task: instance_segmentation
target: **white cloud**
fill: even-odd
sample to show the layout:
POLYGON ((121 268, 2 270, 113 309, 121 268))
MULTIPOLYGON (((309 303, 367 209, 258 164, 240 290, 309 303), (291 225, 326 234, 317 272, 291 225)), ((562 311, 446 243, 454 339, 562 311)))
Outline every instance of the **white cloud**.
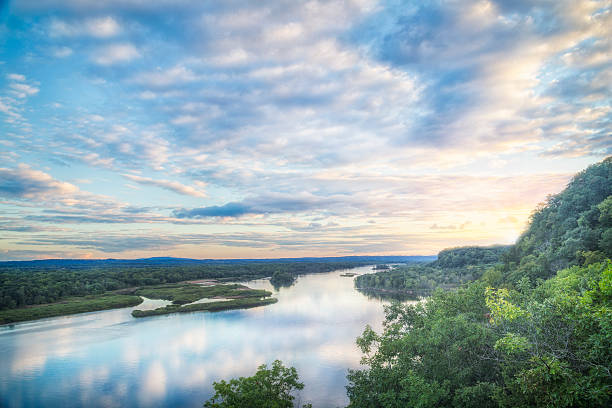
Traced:
POLYGON ((159 69, 155 71, 141 73, 134 77, 132 81, 139 84, 156 88, 196 81, 199 77, 191 70, 183 65, 175 65, 175 66, 165 70, 159 69))
POLYGON ((20 98, 25 98, 25 97, 34 95, 39 92, 39 88, 23 83, 13 83, 9 85, 13 90, 14 90, 16 95, 20 98))
POLYGON ((74 21, 67 21, 56 19, 52 19, 49 25, 49 34, 53 37, 65 37, 88 36, 99 38, 110 38, 116 36, 121 32, 121 28, 118 22, 111 16, 107 16, 74 21))
POLYGON ((175 192, 179 194, 202 198, 206 197, 205 191, 198 190, 192 187, 184 185, 178 182, 166 180, 157 180, 145 177, 129 174, 123 174, 123 176, 134 182, 145 185, 151 185, 155 186, 171 191, 175 192))
POLYGON ((106 38, 114 36, 120 33, 121 30, 119 25, 115 19, 111 17, 106 17, 102 18, 90 19, 85 22, 88 32, 95 37, 106 38))
POLYGON ((125 63, 140 57, 141 55, 139 51, 130 43, 117 43, 100 48, 92 57, 93 61, 98 64, 106 66, 121 63, 125 63))
POLYGON ((20 74, 16 74, 12 73, 14 74, 8 74, 7 77, 9 80, 18 81, 22 81, 22 82, 26 80, 26 78, 24 75, 20 74))

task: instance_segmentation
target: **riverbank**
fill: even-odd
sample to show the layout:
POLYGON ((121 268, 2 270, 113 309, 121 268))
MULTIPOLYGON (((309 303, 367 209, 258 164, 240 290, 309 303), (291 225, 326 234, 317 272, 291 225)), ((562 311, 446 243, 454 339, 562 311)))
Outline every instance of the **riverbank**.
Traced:
POLYGON ((214 311, 241 308, 247 308, 275 303, 276 300, 267 298, 273 294, 269 291, 252 289, 240 284, 215 284, 211 286, 189 283, 182 283, 152 286, 127 288, 104 294, 68 298, 58 302, 0 311, 0 325, 68 315, 112 309, 137 306, 143 302, 142 298, 170 300, 174 303, 168 307, 147 311, 136 310, 134 316, 141 317, 150 315, 192 311, 214 311), (190 303, 206 298, 211 299, 219 298, 218 302, 212 301, 208 303, 191 305, 190 303), (178 310, 182 304, 184 309, 178 310))
POLYGON ((89 312, 135 306, 140 304, 144 300, 139 296, 135 295, 115 294, 106 294, 102 295, 92 295, 70 298, 54 303, 30 306, 23 308, 4 310, 0 310, 0 324, 7 324, 25 321, 89 312))

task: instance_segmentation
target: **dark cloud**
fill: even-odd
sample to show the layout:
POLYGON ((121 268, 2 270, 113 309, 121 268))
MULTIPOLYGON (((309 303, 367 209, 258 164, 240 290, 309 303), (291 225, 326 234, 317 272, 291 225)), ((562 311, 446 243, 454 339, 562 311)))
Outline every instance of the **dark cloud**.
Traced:
POLYGON ((173 214, 178 218, 190 218, 213 217, 236 217, 256 212, 256 210, 242 203, 234 202, 235 203, 230 203, 220 206, 212 206, 200 208, 175 210, 173 214))
POLYGON ((200 208, 174 210, 173 215, 178 218, 230 217, 237 217, 248 214, 264 214, 293 213, 316 210, 328 209, 339 201, 333 198, 326 198, 305 194, 299 194, 294 197, 281 194, 273 194, 266 196, 257 197, 241 202, 231 202, 221 206, 212 206, 200 208))

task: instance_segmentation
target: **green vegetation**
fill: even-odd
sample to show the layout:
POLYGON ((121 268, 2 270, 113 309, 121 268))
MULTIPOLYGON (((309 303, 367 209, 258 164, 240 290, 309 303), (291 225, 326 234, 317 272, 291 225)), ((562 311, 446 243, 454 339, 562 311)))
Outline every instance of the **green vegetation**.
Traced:
POLYGON ((494 264, 500 261, 501 257, 509 250, 510 246, 497 246, 483 247, 470 246, 466 247, 462 247, 446 249, 439 252, 437 259, 432 264, 438 267, 449 268, 458 268, 473 265, 487 265, 494 264))
POLYGON ((167 285, 148 287, 136 290, 135 294, 149 298, 169 300, 178 305, 194 302, 200 299, 220 297, 228 298, 235 297, 262 297, 271 295, 269 291, 251 289, 243 285, 235 284, 206 286, 195 284, 172 284, 167 285))
POLYGON ((206 303, 196 303, 182 306, 177 304, 174 304, 152 310, 136 310, 132 311, 132 316, 137 318, 142 317, 161 315, 176 313, 186 313, 200 311, 207 311, 211 312, 228 310, 249 308, 277 303, 277 298, 259 298, 247 297, 245 298, 239 298, 226 301, 222 301, 206 303))
POLYGON ((559 270, 574 265, 599 261, 612 256, 612 156, 605 160, 588 168, 575 176, 564 191, 548 198, 546 202, 538 207, 531 216, 529 227, 510 250, 504 260, 504 266, 500 270, 504 282, 515 283, 525 276, 533 280, 550 278, 559 270))
POLYGON ((135 306, 141 303, 142 299, 138 296, 130 295, 109 294, 105 295, 92 295, 81 297, 68 298, 57 303, 32 306, 24 308, 0 311, 0 324, 12 323, 22 321, 87 312, 118 308, 135 306))
POLYGON ((455 406, 460 407, 606 407, 611 403, 612 365, 612 267, 609 261, 582 267, 575 267, 559 272, 557 276, 535 288, 531 288, 525 279, 519 289, 488 289, 484 282, 477 282, 453 292, 436 291, 428 301, 412 305, 394 304, 386 310, 385 330, 380 335, 368 327, 357 341, 365 355, 363 361, 368 367, 363 370, 351 370, 348 376, 350 383, 347 389, 351 407, 455 406))
POLYGON ((239 407, 262 408, 292 408, 294 398, 292 392, 304 389, 304 384, 300 382, 296 369, 292 367, 288 368, 283 366, 280 360, 275 360, 269 370, 266 365, 261 365, 253 376, 233 379, 228 382, 224 380, 213 383, 215 394, 211 399, 204 404, 204 408, 234 408, 239 407))
MULTIPOLYGON (((390 270, 369 274, 360 275, 355 280, 356 287, 361 290, 379 290, 393 292, 423 292, 427 293, 436 288, 453 288, 465 283, 473 281, 482 276, 487 269, 494 265, 494 263, 486 264, 468 263, 458 267, 451 267, 441 266, 436 262, 421 264, 399 265, 390 270)), ((444 251, 448 252, 462 251, 463 247, 444 251)), ((480 262, 479 258, 473 262, 480 262)))
POLYGON ((174 303, 154 310, 132 310, 132 317, 142 317, 175 313, 183 313, 199 311, 218 311, 242 308, 248 308, 276 303, 277 299, 267 298, 273 294, 267 290, 251 289, 241 284, 234 284, 207 286, 193 284, 164 285, 135 290, 136 294, 149 298, 170 300, 174 303), (226 298, 223 300, 202 303, 191 303, 205 298, 209 299, 220 298, 226 298))
POLYGON ((29 305, 52 303, 75 296, 98 295, 114 290, 136 287, 158 285, 201 279, 216 279, 222 281, 234 281, 247 280, 272 276, 276 272, 284 272, 295 276, 308 273, 319 273, 362 266, 364 262, 321 262, 265 263, 202 264, 168 265, 130 265, 116 264, 109 261, 108 265, 84 266, 79 264, 62 266, 47 266, 35 263, 9 263, 5 265, 0 264, 0 310, 20 308, 29 305))
POLYGON ((465 283, 473 281, 481 277, 486 270, 497 264, 501 265, 501 260, 508 250, 509 246, 494 246, 490 247, 462 247, 442 250, 439 254, 436 261, 428 263, 419 263, 395 266, 393 269, 376 267, 374 269, 383 271, 372 274, 364 274, 355 279, 355 286, 361 290, 378 290, 388 292, 402 292, 428 294, 435 288, 453 288, 465 283))
POLYGON ((396 302, 386 308, 383 330, 380 334, 368 327, 356 341, 363 353, 363 370, 349 370, 347 392, 351 407, 605 407, 612 406, 612 250, 612 159, 608 158, 577 175, 562 193, 552 197, 534 212, 527 230, 511 248, 458 248, 442 251, 437 262, 359 276, 355 281, 385 288, 414 288, 469 281, 454 291, 437 290, 425 301, 407 305, 396 302))
MULTIPOLYGON (((191 263, 174 265, 158 264, 126 264, 102 261, 92 264, 84 264, 77 262, 63 264, 61 260, 50 264, 33 262, 0 264, 0 324, 5 323, 136 305, 142 302, 137 295, 128 298, 112 297, 121 293, 134 295, 136 290, 142 296, 172 300, 176 303, 187 303, 206 297, 227 296, 238 296, 238 294, 210 293, 226 288, 209 289, 199 286, 176 285, 172 287, 165 285, 197 279, 214 279, 218 281, 240 281, 266 277, 278 274, 293 276, 309 273, 320 273, 362 266, 363 262, 290 262, 210 264, 191 263), (33 304, 41 307, 33 309, 33 304)), ((269 296, 259 292, 253 292, 253 296, 269 296)), ((244 297, 248 293, 240 292, 239 296, 244 297)), ((262 304, 274 303, 266 299, 262 304)), ((228 308, 235 307, 227 303, 228 308)))
POLYGON ((288 287, 294 284, 295 280, 297 279, 296 275, 290 273, 285 271, 275 271, 271 277, 270 282, 277 290, 281 287, 288 287))
POLYGON ((604 407, 612 405, 612 271, 610 239, 612 231, 612 159, 608 158, 577 175, 563 192, 550 198, 533 213, 528 229, 508 251, 499 250, 500 262, 491 266, 492 256, 474 256, 473 248, 458 249, 466 256, 459 257, 455 249, 443 251, 437 262, 397 271, 376 273, 368 277, 377 285, 408 287, 425 286, 418 276, 410 276, 408 271, 423 268, 432 286, 444 281, 446 276, 474 266, 478 271, 466 280, 477 279, 454 291, 436 291, 427 301, 412 305, 394 304, 387 308, 383 333, 376 333, 368 326, 357 342, 364 354, 365 370, 350 370, 347 390, 351 407, 455 406, 462 407, 604 407), (400 277, 418 280, 410 283, 399 282, 400 277))

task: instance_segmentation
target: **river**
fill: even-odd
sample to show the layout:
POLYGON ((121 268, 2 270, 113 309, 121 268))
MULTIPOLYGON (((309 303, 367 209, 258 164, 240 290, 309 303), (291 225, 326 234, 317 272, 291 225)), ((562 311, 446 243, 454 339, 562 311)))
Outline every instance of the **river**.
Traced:
MULTIPOLYGON (((345 391, 347 368, 358 368, 361 355, 354 342, 368 323, 379 331, 384 316, 382 300, 368 297, 354 289, 353 278, 339 276, 346 271, 341 270, 328 273, 302 275, 292 287, 274 290, 268 280, 254 280, 246 283, 248 287, 272 290, 279 301, 275 304, 251 309, 209 313, 177 314, 136 319, 130 314, 134 307, 45 319, 0 327, 0 406, 17 407, 166 407, 170 406, 199 407, 213 394, 212 381, 252 375, 258 366, 279 359, 286 365, 296 367, 305 386, 296 399, 303 404, 309 402, 315 407, 345 406, 348 402, 345 391)), ((372 267, 360 267, 350 272, 371 273, 372 267)), ((144 304, 154 308, 163 301, 149 301, 144 304)))

